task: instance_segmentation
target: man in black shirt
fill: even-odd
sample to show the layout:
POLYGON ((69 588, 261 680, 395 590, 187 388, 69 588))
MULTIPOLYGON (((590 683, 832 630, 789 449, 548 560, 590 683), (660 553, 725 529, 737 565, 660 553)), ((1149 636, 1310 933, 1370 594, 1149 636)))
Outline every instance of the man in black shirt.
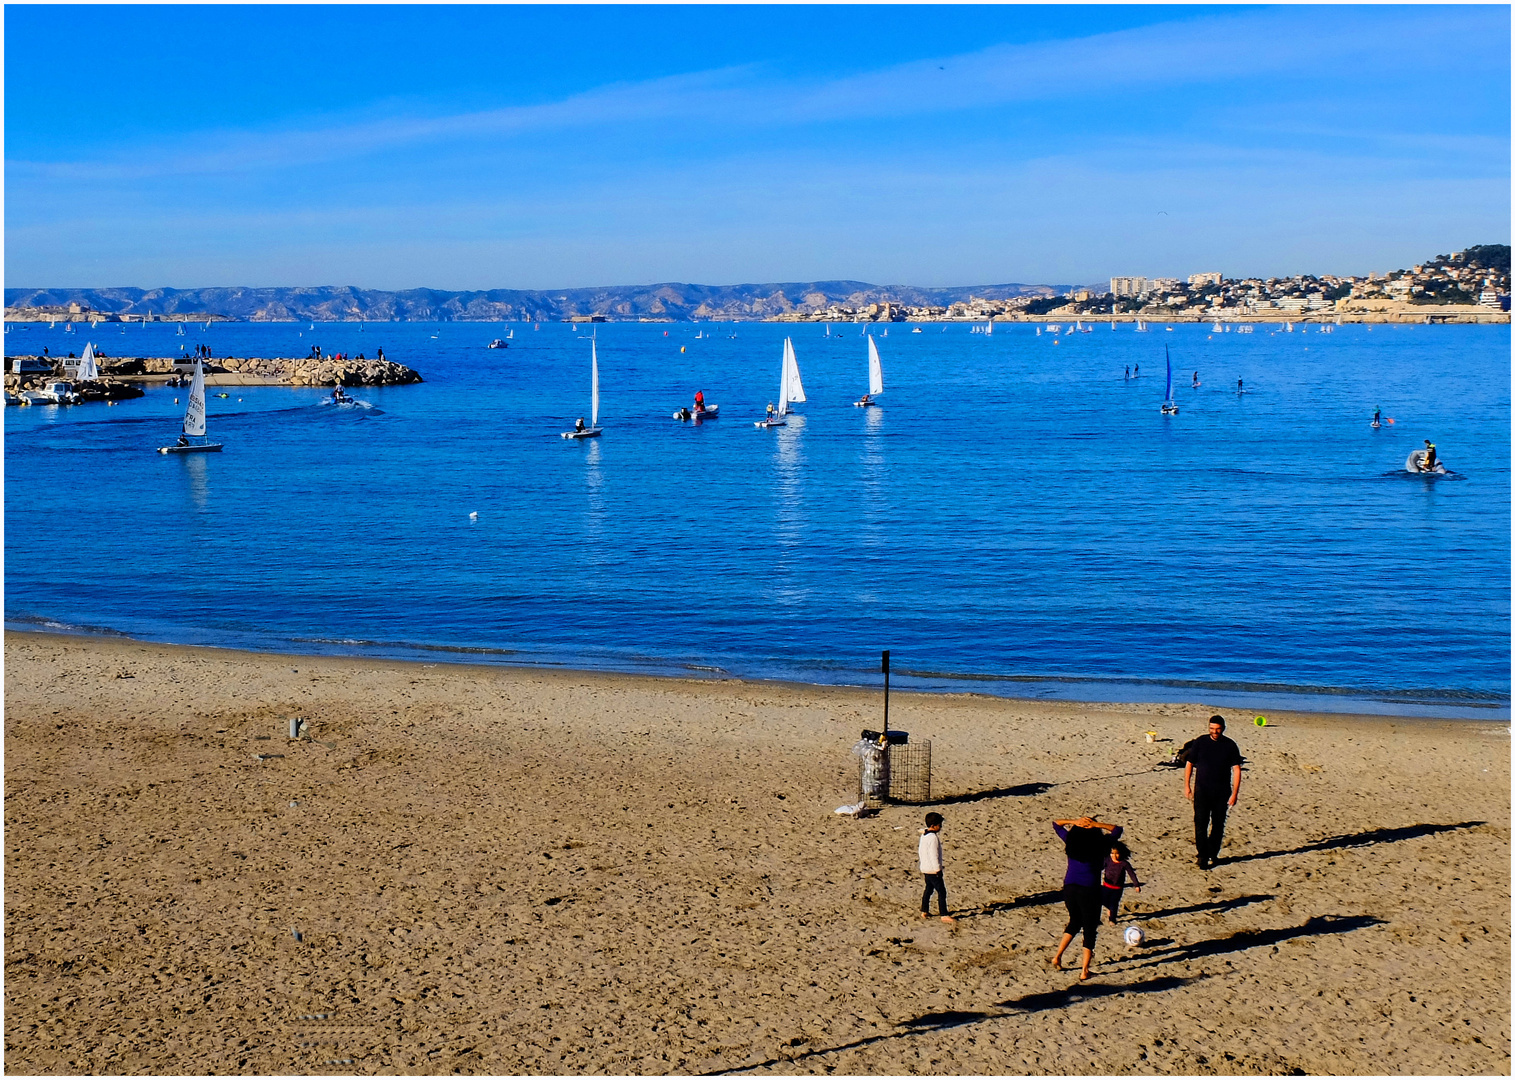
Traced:
POLYGON ((1236 804, 1241 781, 1241 756, 1236 743, 1224 735, 1225 719, 1216 714, 1209 721, 1209 734, 1191 741, 1183 748, 1185 796, 1193 802, 1197 864, 1206 870, 1215 865, 1221 846, 1227 809, 1236 804))

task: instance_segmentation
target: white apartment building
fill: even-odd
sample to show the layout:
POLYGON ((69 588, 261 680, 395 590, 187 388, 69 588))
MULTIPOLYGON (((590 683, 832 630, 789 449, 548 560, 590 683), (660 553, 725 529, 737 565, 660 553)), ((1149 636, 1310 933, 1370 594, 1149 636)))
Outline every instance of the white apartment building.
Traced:
POLYGON ((1110 292, 1117 297, 1140 297, 1146 293, 1148 284, 1146 277, 1111 277, 1110 282, 1110 292))
POLYGON ((1206 272, 1190 275, 1187 280, 1189 285, 1195 287, 1203 287, 1209 285, 1218 286, 1222 284, 1223 278, 1221 272, 1206 272))

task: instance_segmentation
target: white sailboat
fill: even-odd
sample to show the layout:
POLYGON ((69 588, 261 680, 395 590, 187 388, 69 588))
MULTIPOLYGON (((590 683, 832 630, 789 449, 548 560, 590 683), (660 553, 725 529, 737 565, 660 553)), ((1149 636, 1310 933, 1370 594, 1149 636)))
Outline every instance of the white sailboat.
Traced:
POLYGON ((222 444, 210 442, 206 436, 206 412, 203 368, 197 358, 194 367, 188 402, 182 428, 182 433, 176 445, 157 448, 160 454, 178 453, 219 452, 224 448, 222 444))
POLYGON ((583 427, 581 417, 574 430, 560 433, 564 439, 580 439, 601 436, 601 430, 598 424, 599 392, 597 358, 597 342, 592 337, 591 342, 591 419, 588 427, 583 427))
POLYGON ((1173 398, 1172 389, 1172 374, 1171 357, 1165 345, 1166 372, 1165 399, 1160 411, 1165 415, 1176 415, 1179 410, 1173 398))
POLYGON ((75 381, 84 382, 98 379, 100 375, 92 343, 87 342, 83 353, 73 377, 75 381))
POLYGON ((858 407, 869 407, 876 406, 877 402, 873 399, 884 391, 880 356, 874 339, 869 335, 868 342, 868 355, 869 389, 863 398, 853 403, 858 407))
POLYGON ((770 403, 770 413, 765 419, 754 422, 756 427, 773 427, 787 425, 786 417, 791 403, 802 403, 806 401, 799 370, 791 339, 786 337, 784 344, 780 389, 777 410, 770 403))

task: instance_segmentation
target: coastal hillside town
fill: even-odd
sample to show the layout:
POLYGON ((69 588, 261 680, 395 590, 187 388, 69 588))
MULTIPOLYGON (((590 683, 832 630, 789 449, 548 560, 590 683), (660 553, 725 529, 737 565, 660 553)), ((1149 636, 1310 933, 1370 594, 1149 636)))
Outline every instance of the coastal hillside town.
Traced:
POLYGON ((1290 277, 1228 277, 1213 268, 1178 277, 1117 276, 1100 285, 1068 286, 1012 284, 950 288, 875 285, 854 281, 718 286, 675 283, 553 291, 503 290, 453 292, 425 289, 391 292, 344 287, 172 289, 6 289, 7 322, 245 321, 250 322, 524 321, 529 322, 682 321, 871 322, 1097 320, 1216 321, 1325 321, 1507 323, 1510 317, 1510 245, 1479 245, 1402 269, 1351 276, 1301 274, 1290 277))

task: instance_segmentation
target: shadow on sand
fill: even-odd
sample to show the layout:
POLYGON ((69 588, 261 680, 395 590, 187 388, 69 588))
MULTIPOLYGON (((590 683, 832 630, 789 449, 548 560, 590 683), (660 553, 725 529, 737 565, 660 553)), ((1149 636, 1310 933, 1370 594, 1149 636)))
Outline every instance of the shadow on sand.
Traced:
MULTIPOLYGON (((1066 988, 1032 993, 1003 1001, 986 1010, 948 1010, 923 1014, 897 1023, 899 1030, 829 1047, 820 1047, 699 1075, 739 1074, 748 1070, 788 1064, 930 1032, 953 1029, 995 1019, 1042 1012, 1090 1000, 1116 996, 1161 992, 1184 986, 1209 976, 1203 974, 1189 977, 1163 976, 1120 983, 1097 981, 1077 983, 1066 988)), ((1347 933, 1355 930, 1383 924, 1385 920, 1364 916, 1314 916, 1301 925, 1271 930, 1241 931, 1225 937, 1158 951, 1156 956, 1120 970, 1131 971, 1159 964, 1196 959, 1273 945, 1302 937, 1347 933)), ((788 1045, 799 1047, 806 1040, 797 1038, 788 1045)), ((1261 899, 1253 896, 1242 901, 1261 899)))
POLYGON ((1251 894, 1245 896, 1153 911, 1133 910, 1126 912, 1128 921, 1143 921, 1204 912, 1223 912, 1247 905, 1277 899, 1273 894, 1251 894))
POLYGON ((1032 993, 998 1003, 989 1010, 977 1011, 950 1010, 928 1013, 898 1022, 899 1031, 872 1036, 836 1046, 817 1048, 779 1057, 701 1074, 710 1076, 735 1074, 749 1070, 799 1062, 823 1055, 832 1054, 935 1031, 941 1031, 1005 1017, 1040 1012, 1073 1004, 1079 1001, 1115 996, 1166 991, 1194 982, 1198 977, 1163 976, 1134 982, 1114 984, 1092 982, 1076 984, 1065 989, 1032 993))
POLYGON ((1469 829, 1484 825, 1485 821, 1478 820, 1451 824, 1420 824, 1395 828, 1384 828, 1368 830, 1358 833, 1332 837, 1291 849, 1267 851, 1218 859, 1217 865, 1238 863, 1275 857, 1366 846, 1376 844, 1401 841, 1453 831, 1469 829))
POLYGON ((1360 929, 1384 924, 1385 920, 1367 916, 1316 916, 1297 926, 1266 930, 1243 930, 1224 937, 1144 953, 1142 961, 1120 969, 1130 971, 1167 963, 1186 961, 1262 947, 1273 946, 1283 942, 1305 937, 1347 933, 1360 929))

